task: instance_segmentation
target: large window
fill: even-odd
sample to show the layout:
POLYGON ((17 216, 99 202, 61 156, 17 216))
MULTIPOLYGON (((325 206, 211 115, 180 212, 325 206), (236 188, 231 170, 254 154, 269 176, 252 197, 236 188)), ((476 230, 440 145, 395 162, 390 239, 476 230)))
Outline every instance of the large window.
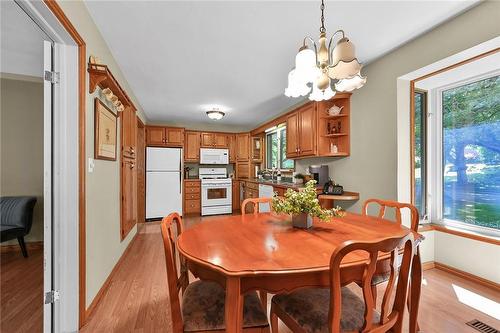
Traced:
POLYGON ((415 111, 414 118, 414 138, 415 142, 414 149, 414 194, 413 192, 415 206, 416 206, 422 219, 427 214, 426 209, 426 127, 427 111, 426 113, 427 105, 427 93, 423 91, 415 91, 414 100, 415 105, 414 110, 415 111))
POLYGON ((442 91, 439 96, 442 114, 441 124, 442 128, 442 217, 446 220, 450 220, 477 226, 500 229, 500 75, 453 87, 442 91))
POLYGON ((276 168, 281 169, 294 169, 294 161, 286 158, 286 126, 281 125, 267 132, 266 137, 266 163, 268 169, 276 168))

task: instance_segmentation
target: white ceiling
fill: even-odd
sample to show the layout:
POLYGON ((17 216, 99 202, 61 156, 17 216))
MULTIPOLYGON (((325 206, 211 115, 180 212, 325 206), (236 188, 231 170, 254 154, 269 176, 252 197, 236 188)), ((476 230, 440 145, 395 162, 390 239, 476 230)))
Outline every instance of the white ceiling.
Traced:
POLYGON ((43 77, 43 40, 50 40, 42 31, 18 5, 12 1, 0 1, 1 29, 1 46, 0 51, 1 53, 0 72, 4 73, 36 77, 43 77))
MULTIPOLYGON (((150 121, 194 127, 213 122, 203 114, 211 105, 220 105, 227 114, 218 124, 232 127, 236 130, 255 127, 300 101, 283 95, 288 72, 294 65, 294 57, 304 36, 309 35, 317 39, 319 24, 319 1, 86 1, 87 7, 150 121)), ((474 5, 478 1, 328 1, 326 5, 326 26, 329 32, 342 28, 356 45, 358 57, 364 63, 370 62, 474 5)))

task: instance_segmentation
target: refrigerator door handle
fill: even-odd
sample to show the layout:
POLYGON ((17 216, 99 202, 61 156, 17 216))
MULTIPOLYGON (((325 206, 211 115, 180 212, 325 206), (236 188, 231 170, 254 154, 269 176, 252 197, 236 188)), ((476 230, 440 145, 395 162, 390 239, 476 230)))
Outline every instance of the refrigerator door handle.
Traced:
POLYGON ((183 172, 182 167, 182 159, 180 159, 179 162, 179 186, 180 184, 179 189, 179 193, 182 194, 182 176, 183 172))

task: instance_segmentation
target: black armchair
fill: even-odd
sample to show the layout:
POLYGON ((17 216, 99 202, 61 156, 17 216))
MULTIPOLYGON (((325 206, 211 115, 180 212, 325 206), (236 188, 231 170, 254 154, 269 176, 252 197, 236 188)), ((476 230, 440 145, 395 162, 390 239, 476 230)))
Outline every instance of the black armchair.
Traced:
POLYGON ((36 197, 22 196, 16 197, 0 197, 0 213, 1 217, 0 230, 0 241, 3 242, 17 238, 24 257, 28 257, 26 246, 24 240, 24 236, 28 235, 31 229, 33 217, 33 209, 37 200, 36 197))

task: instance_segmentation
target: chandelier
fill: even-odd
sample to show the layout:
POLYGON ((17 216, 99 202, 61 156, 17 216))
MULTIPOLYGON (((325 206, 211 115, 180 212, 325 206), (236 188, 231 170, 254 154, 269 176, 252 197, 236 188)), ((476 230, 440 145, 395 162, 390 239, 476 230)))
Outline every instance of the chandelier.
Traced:
POLYGON ((212 110, 206 112, 206 114, 210 119, 215 120, 219 120, 223 118, 225 114, 225 113, 221 111, 217 108, 213 108, 212 110))
POLYGON ((350 41, 345 35, 343 30, 337 30, 329 40, 327 45, 326 29, 324 23, 324 0, 321 0, 321 21, 320 34, 318 45, 311 37, 305 37, 297 55, 295 59, 295 67, 288 73, 288 86, 285 90, 285 95, 289 97, 309 96, 309 100, 318 101, 327 100, 335 96, 336 91, 343 92, 350 92, 363 86, 366 82, 366 78, 361 75, 361 65, 356 58, 354 45, 350 41), (341 37, 333 48, 334 38, 339 33, 341 37), (314 50, 310 49, 307 44, 308 40, 312 45, 314 50), (335 90, 331 89, 333 83, 335 90))

